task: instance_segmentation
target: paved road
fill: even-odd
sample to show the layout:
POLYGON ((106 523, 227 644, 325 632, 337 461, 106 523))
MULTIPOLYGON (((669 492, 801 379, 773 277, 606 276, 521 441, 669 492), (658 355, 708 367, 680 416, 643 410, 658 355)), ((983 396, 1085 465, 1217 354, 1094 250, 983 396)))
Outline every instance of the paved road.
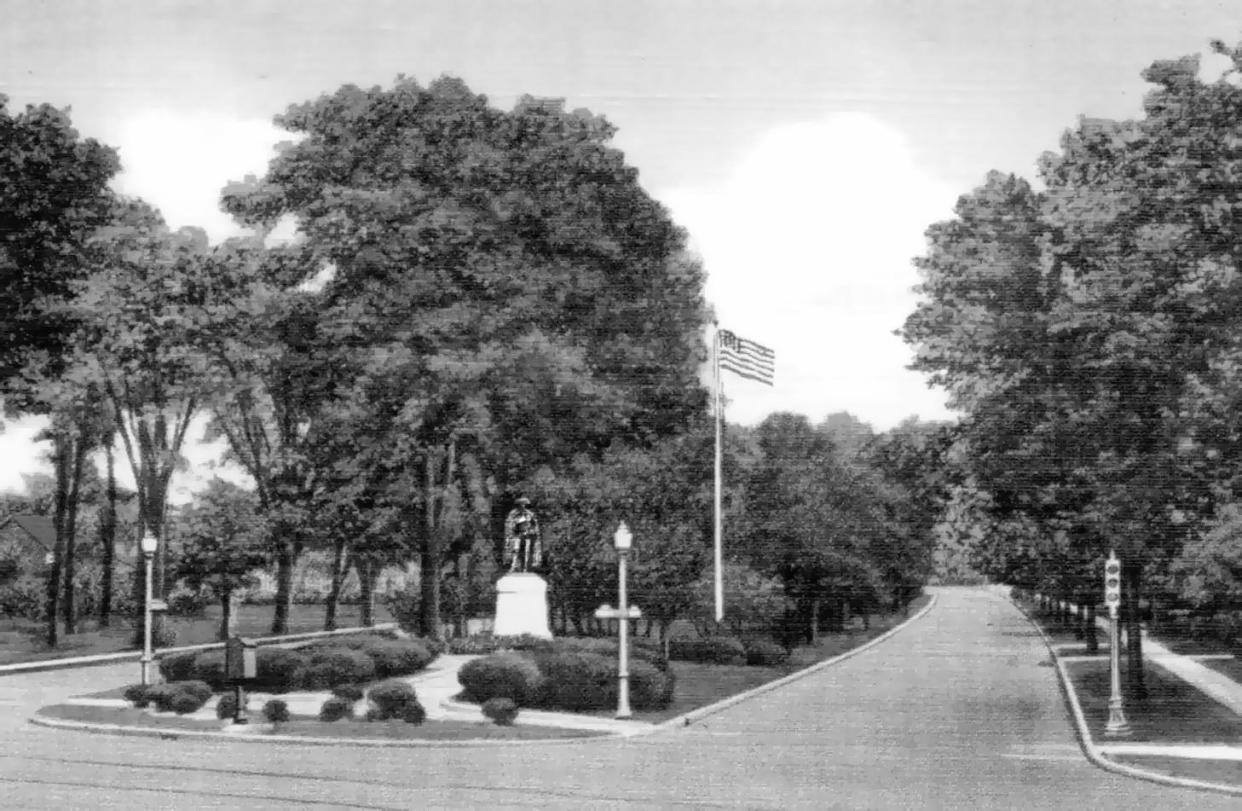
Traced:
POLYGON ((28 707, 132 680, 133 664, 0 678, 0 806, 8 808, 521 808, 525 807, 906 808, 1236 808, 1238 800, 1122 778, 1092 767, 1081 755, 1045 650, 1034 630, 1005 600, 987 589, 944 589, 930 614, 868 652, 684 728, 642 738, 557 745, 527 744, 502 748, 412 749, 390 750, 210 743, 92 735, 31 727, 23 722, 28 707))

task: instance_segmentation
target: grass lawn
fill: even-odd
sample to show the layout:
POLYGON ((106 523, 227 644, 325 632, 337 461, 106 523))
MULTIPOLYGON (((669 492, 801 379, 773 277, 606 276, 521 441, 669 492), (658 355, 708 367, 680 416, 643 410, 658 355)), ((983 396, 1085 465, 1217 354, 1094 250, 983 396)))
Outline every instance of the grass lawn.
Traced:
MULTIPOLYGON (((1235 743, 1242 738, 1242 719, 1195 688, 1149 661, 1144 672, 1149 696, 1144 701, 1126 697, 1124 710, 1133 732, 1126 742, 1197 743, 1235 743)), ((1097 743, 1106 741, 1104 729, 1108 716, 1107 706, 1110 693, 1109 666, 1107 660, 1094 660, 1083 662, 1067 662, 1066 666, 1091 732, 1097 743)))
MULTIPOLYGON (((656 723, 668 720, 770 682, 824 660, 829 659, 862 645, 905 621, 907 617, 900 613, 872 618, 870 629, 842 633, 822 634, 816 644, 797 648, 786 663, 776 666, 718 665, 674 660, 670 666, 676 680, 673 702, 667 708, 660 710, 635 710, 632 716, 634 720, 656 723)), ((931 600, 925 594, 912 603, 909 613, 912 617, 931 600)), ((613 717, 616 710, 609 709, 588 713, 600 717, 613 717)))
MULTIPOLYGON (((63 636, 57 648, 47 648, 42 638, 43 626, 37 623, 10 620, 0 623, 0 664, 6 664, 136 650, 132 643, 132 626, 127 618, 115 617, 111 628, 95 629, 93 618, 85 620, 81 626, 86 630, 70 636, 63 636)), ((201 615, 192 617, 172 616, 167 620, 177 635, 176 646, 216 642, 220 621, 220 606, 210 604, 201 615)), ((239 610, 238 631, 241 636, 261 637, 269 635, 275 606, 242 605, 239 610)), ((322 604, 296 604, 291 607, 288 632, 292 634, 322 630, 325 610, 322 604)), ((359 625, 360 607, 356 605, 340 605, 337 614, 337 625, 341 628, 359 625)), ((393 621, 386 606, 376 604, 375 620, 380 623, 393 621)))
POLYGON ((1109 759, 1122 764, 1167 775, 1213 783, 1236 786, 1242 786, 1242 762, 1229 761, 1196 760, 1194 759, 1128 755, 1126 756, 1110 756, 1109 759))
POLYGON ((1200 664, 1225 675, 1237 682, 1242 683, 1242 662, 1235 658, 1231 659, 1224 659, 1200 660, 1200 664))
POLYGON ((43 707, 38 711, 38 715, 60 719, 98 724, 107 724, 177 730, 219 731, 223 722, 199 720, 170 714, 153 715, 143 710, 131 707, 119 708, 61 704, 43 707))

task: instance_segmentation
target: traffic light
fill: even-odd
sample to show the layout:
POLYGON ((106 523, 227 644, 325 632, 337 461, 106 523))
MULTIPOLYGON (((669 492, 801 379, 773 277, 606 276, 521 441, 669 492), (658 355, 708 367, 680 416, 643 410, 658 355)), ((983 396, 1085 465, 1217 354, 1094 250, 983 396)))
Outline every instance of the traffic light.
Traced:
POLYGON ((1111 610, 1119 607, 1121 583, 1120 581, 1121 567, 1120 561, 1111 553, 1105 565, 1105 603, 1111 610))

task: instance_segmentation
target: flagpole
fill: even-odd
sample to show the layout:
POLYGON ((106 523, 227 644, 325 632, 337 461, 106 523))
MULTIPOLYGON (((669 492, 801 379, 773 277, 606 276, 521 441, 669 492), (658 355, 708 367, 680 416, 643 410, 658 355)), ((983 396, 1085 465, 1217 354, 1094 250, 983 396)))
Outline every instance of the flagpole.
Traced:
POLYGON ((722 536, 722 408, 719 330, 717 326, 714 333, 713 344, 715 439, 714 470, 714 582, 715 616, 717 623, 723 620, 722 536))

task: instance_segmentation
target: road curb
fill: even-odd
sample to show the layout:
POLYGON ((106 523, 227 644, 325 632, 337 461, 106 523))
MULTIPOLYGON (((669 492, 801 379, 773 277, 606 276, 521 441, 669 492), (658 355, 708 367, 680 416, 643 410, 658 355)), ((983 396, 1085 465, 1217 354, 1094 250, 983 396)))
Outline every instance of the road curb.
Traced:
POLYGON ((643 730, 629 737, 647 735, 675 728, 683 728, 704 718, 732 706, 788 684, 860 654, 885 641, 927 614, 937 603, 938 595, 932 594, 927 605, 898 625, 864 644, 780 678, 727 698, 713 704, 686 713, 655 725, 649 730, 643 730))
POLYGON ((519 740, 466 739, 460 740, 354 738, 338 738, 268 734, 235 733, 207 730, 166 729, 85 722, 53 718, 36 714, 27 720, 35 726, 105 735, 159 738, 167 740, 186 738, 193 740, 223 740, 233 742, 312 746, 340 746, 386 748, 463 748, 526 745, 553 745, 580 744, 622 737, 614 734, 606 733, 575 737, 519 740))
POLYGON ((1242 787, 1228 785, 1166 775, 1113 761, 1106 756, 1095 744, 1072 682, 1050 638, 1025 608, 1009 595, 1009 602, 1016 608, 1038 633, 1045 644, 1059 677, 1059 685, 1075 723, 1075 730, 1082 750, 1087 760, 1100 769, 1129 777, 1163 785, 1207 791, 1242 797, 1242 787))
MULTIPOLYGON (((113 664, 129 661, 139 661, 143 651, 123 651, 115 653, 53 659, 0 665, 0 677, 46 671, 113 664)), ((397 623, 384 623, 375 626, 351 628, 255 638, 255 642, 261 646, 278 646, 317 639, 361 633, 383 632, 398 629, 397 623)), ((180 653, 222 649, 226 643, 216 642, 156 649, 152 654, 156 657, 180 653)))

